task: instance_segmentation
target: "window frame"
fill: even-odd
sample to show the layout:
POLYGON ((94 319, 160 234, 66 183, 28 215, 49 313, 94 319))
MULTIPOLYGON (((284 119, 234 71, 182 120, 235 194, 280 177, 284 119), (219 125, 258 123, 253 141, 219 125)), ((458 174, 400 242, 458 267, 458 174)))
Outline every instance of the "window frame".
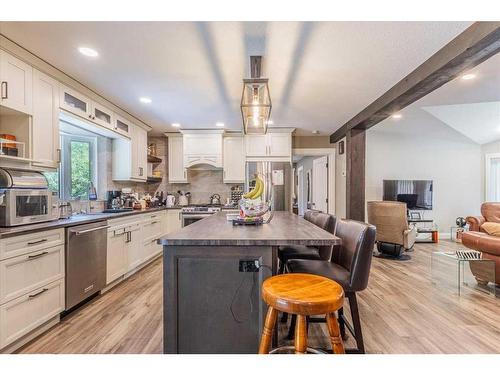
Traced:
POLYGON ((61 162, 59 170, 59 197, 63 200, 68 200, 82 199, 82 197, 72 197, 71 194, 72 187, 71 182, 71 142, 84 142, 89 144, 90 180, 94 185, 97 190, 97 136, 92 136, 76 135, 60 132, 61 151, 61 162))

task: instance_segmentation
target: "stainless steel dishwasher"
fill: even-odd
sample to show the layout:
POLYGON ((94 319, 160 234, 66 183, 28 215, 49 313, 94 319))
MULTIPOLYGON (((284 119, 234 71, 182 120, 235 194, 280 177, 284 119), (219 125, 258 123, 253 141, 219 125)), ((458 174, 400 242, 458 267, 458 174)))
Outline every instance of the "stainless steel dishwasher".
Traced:
POLYGON ((108 225, 106 220, 93 223, 70 227, 66 228, 66 273, 65 277, 66 281, 66 310, 70 309, 101 290, 105 286, 106 280, 107 235, 107 231, 108 225))

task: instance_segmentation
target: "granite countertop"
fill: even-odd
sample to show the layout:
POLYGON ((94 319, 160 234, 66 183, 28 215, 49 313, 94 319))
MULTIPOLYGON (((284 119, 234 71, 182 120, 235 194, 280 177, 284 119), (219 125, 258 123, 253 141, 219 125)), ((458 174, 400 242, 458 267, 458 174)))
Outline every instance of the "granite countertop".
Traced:
POLYGON ((97 221, 106 220, 128 216, 155 212, 167 209, 178 209, 181 207, 166 207, 162 206, 162 207, 151 208, 142 210, 133 210, 128 212, 112 213, 102 213, 82 214, 74 215, 67 219, 62 219, 39 223, 10 227, 0 228, 0 238, 4 238, 22 234, 73 226, 77 225, 86 224, 97 221))
POLYGON ((201 246, 275 246, 296 244, 316 246, 341 244, 339 238, 296 215, 289 212, 275 212, 273 220, 268 224, 257 226, 233 226, 231 221, 227 221, 225 212, 220 212, 162 237, 157 242, 167 246, 164 251, 168 251, 168 246, 190 246, 194 245, 201 246))

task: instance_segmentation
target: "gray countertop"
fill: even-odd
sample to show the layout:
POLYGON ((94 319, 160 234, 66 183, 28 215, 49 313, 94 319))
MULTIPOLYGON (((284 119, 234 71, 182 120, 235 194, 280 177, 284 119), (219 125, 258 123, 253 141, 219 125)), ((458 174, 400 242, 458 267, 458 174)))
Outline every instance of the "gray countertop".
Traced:
MULTIPOLYGON (((63 219, 46 222, 10 227, 0 227, 0 239, 28 233, 37 232, 54 229, 73 226, 83 224, 87 224, 93 222, 112 219, 127 216, 147 213, 165 210, 181 209, 182 206, 175 205, 177 206, 169 207, 164 206, 142 210, 135 210, 127 212, 115 213, 98 213, 74 215, 68 219, 63 219)), ((238 208, 222 207, 222 210, 233 210, 238 208)))
POLYGON ((204 246, 275 246, 295 244, 317 246, 339 244, 341 240, 337 237, 296 215, 288 212, 276 212, 271 223, 258 226, 233 226, 231 222, 226 220, 226 212, 220 212, 160 238, 159 243, 163 245, 180 246, 190 246, 195 245, 204 246))
POLYGON ((17 235, 54 229, 73 226, 83 224, 87 224, 93 222, 118 218, 126 216, 150 213, 167 209, 177 209, 181 207, 159 207, 142 210, 134 210, 129 212, 113 213, 101 213, 85 214, 73 215, 72 218, 55 220, 47 222, 10 227, 0 228, 0 238, 11 237, 17 235))

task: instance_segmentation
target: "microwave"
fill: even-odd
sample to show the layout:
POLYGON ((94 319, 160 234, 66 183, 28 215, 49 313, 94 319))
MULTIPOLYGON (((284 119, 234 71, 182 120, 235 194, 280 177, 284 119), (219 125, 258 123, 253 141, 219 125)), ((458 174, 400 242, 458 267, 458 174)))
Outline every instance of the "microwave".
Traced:
POLYGON ((6 189, 0 191, 0 226, 7 227, 36 223, 54 220, 58 219, 58 198, 53 196, 51 191, 47 189, 6 189))

